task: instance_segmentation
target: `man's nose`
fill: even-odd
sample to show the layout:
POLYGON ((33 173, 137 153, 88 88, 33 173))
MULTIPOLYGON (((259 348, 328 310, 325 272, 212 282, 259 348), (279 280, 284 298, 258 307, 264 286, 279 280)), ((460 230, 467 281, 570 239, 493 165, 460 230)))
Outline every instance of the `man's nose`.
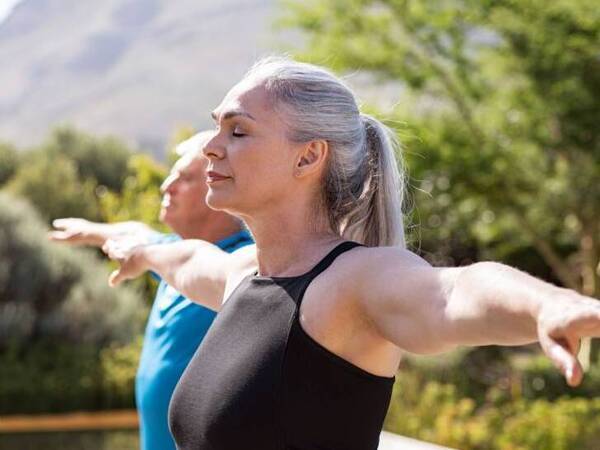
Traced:
POLYGON ((160 190, 161 194, 172 191, 174 185, 177 177, 176 174, 169 174, 165 179, 162 184, 161 183, 160 190))

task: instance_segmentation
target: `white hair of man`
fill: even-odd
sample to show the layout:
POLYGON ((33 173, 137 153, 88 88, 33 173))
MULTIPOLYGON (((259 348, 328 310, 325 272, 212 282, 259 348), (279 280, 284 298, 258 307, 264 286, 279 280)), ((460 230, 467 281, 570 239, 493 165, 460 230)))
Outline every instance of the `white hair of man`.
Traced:
POLYGON ((182 157, 185 155, 193 159, 200 158, 204 158, 202 151, 203 147, 213 135, 214 131, 210 130, 206 130, 197 133, 191 137, 183 141, 176 146, 175 152, 178 156, 182 157))

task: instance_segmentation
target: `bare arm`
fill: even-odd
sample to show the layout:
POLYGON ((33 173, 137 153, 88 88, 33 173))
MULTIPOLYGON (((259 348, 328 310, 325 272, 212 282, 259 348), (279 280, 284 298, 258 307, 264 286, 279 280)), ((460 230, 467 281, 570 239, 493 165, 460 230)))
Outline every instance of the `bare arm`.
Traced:
POLYGON ((436 353, 449 350, 457 346, 502 345, 518 345, 539 341, 544 351, 565 375, 571 385, 580 383, 582 372, 576 358, 580 338, 587 336, 600 336, 600 303, 591 298, 551 285, 513 268, 497 263, 485 262, 459 268, 434 268, 412 253, 397 249, 363 249, 365 259, 358 289, 357 298, 376 329, 383 337, 408 351, 418 353, 436 353))
POLYGON ((146 241, 158 233, 143 223, 134 221, 129 221, 113 223, 102 223, 94 222, 79 218, 62 218, 53 221, 54 230, 50 231, 48 235, 49 239, 56 242, 74 245, 86 245, 102 247, 108 239, 114 239, 129 236, 136 236, 142 242, 146 241))
POLYGON ((103 249, 109 257, 119 262, 121 266, 110 275, 109 283, 113 286, 125 280, 134 278, 149 270, 158 274, 170 285, 187 297, 214 310, 220 310, 227 281, 235 275, 255 265, 256 246, 247 246, 229 254, 211 243, 200 240, 184 240, 172 243, 149 245, 138 245, 132 240, 108 240, 103 249))

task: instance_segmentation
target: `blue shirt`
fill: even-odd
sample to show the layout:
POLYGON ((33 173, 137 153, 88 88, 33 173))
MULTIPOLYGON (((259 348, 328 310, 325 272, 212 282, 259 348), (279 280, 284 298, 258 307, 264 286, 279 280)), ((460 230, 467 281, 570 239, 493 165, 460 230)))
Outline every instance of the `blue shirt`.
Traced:
MULTIPOLYGON (((145 450, 168 450, 176 448, 168 427, 168 408, 172 394, 179 379, 202 340, 216 315, 214 311, 192 302, 154 274, 160 282, 146 327, 142 352, 136 378, 136 401, 140 422, 140 449, 145 450)), ((249 234, 245 229, 214 244, 229 253, 253 242, 249 234)), ((171 242, 181 239, 175 235, 162 235, 156 242, 171 242)))

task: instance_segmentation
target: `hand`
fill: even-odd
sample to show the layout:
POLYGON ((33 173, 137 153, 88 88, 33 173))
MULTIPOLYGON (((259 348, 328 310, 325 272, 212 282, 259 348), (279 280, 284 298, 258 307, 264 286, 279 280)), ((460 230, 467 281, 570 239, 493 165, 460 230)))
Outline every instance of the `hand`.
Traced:
POLYGON ((104 244, 106 238, 102 232, 101 224, 96 223, 80 218, 63 218, 54 220, 52 224, 56 230, 54 230, 48 233, 48 238, 55 242, 65 243, 73 245, 87 245, 100 246, 104 244))
POLYGON ((598 300, 580 295, 573 291, 558 288, 558 295, 553 299, 542 304, 538 317, 537 327, 539 341, 543 350, 565 377, 567 382, 571 386, 576 386, 581 382, 583 375, 583 370, 577 358, 582 337, 600 337, 600 304, 598 300))
POLYGON ((107 256, 113 260, 117 261, 120 265, 118 269, 112 272, 109 277, 109 285, 113 287, 119 284, 123 281, 136 278, 142 274, 147 270, 143 263, 143 251, 145 242, 143 239, 131 238, 123 238, 119 239, 108 239, 101 248, 107 256))

